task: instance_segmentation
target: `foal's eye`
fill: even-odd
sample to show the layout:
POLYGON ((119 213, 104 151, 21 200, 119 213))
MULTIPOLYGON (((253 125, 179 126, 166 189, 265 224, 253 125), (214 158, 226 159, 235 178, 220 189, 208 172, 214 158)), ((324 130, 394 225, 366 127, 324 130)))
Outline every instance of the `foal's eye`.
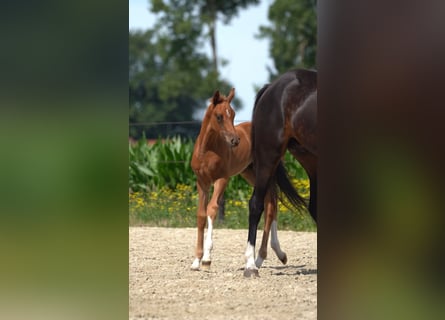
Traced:
POLYGON ((217 114, 216 117, 218 122, 221 122, 223 118, 224 117, 220 114, 217 114))

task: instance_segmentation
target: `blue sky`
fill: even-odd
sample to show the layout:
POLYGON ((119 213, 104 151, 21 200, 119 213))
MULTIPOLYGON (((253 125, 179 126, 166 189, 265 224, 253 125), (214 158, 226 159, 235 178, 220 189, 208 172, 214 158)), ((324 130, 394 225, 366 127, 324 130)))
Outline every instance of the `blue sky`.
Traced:
MULTIPOLYGON (((267 13, 271 0, 262 0, 260 4, 241 11, 237 17, 233 19, 229 25, 223 25, 220 21, 217 25, 217 48, 219 56, 227 60, 228 64, 220 70, 222 77, 230 81, 235 86, 236 94, 242 101, 244 106, 243 109, 237 111, 235 121, 250 121, 255 96, 254 85, 261 86, 268 82, 268 74, 265 66, 273 66, 272 61, 269 57, 269 45, 267 40, 258 40, 253 36, 258 33, 259 25, 268 25, 267 13)), ((129 0, 129 29, 146 29, 153 25, 155 17, 149 11, 149 0, 129 0)), ((214 93, 209 91, 209 98, 214 93)))

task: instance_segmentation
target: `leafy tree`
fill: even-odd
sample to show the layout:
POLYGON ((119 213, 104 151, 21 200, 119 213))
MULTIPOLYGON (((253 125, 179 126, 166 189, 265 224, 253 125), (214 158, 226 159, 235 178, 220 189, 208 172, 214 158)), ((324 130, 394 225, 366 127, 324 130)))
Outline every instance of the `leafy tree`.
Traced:
MULTIPOLYGON (((141 122, 177 121, 192 120, 195 111, 206 106, 206 99, 210 97, 216 87, 217 80, 208 73, 204 74, 205 70, 209 69, 210 63, 204 55, 195 54, 186 48, 173 52, 178 44, 165 37, 157 35, 156 30, 148 30, 144 32, 138 31, 129 33, 129 85, 130 123, 141 122)), ((151 138, 156 138, 160 133, 160 127, 142 127, 130 126, 130 135, 139 138, 144 130, 151 138)))
POLYGON ((274 69, 268 67, 269 74, 271 80, 280 74, 290 69, 298 67, 315 68, 316 64, 317 36, 317 21, 316 14, 317 0, 277 0, 269 7, 268 18, 272 25, 266 26, 261 26, 257 38, 270 40, 270 55, 274 63, 274 69))
POLYGON ((161 19, 162 23, 170 23, 174 21, 182 20, 182 22, 189 21, 193 21, 192 23, 199 27, 201 32, 203 26, 207 27, 201 36, 205 39, 209 41, 212 52, 212 61, 213 69, 218 76, 218 66, 219 62, 216 44, 216 25, 218 20, 221 20, 224 24, 228 24, 234 17, 238 15, 240 9, 246 8, 252 4, 257 5, 260 0, 153 0, 151 11, 161 15, 161 19))
MULTIPOLYGON (((153 28, 144 32, 138 31, 129 33, 129 84, 130 122, 177 121, 192 120, 195 112, 207 106, 207 100, 217 88, 223 93, 227 93, 232 86, 225 79, 220 79, 214 67, 214 63, 201 49, 207 39, 203 32, 203 21, 195 1, 183 0, 170 0, 168 4, 160 0, 153 0, 152 5, 152 11, 158 13, 158 18, 153 28)), ((143 131, 148 132, 148 136, 156 136, 160 130, 151 132, 148 127, 139 127, 131 126, 130 135, 134 137, 140 137, 143 131)), ((186 129, 170 126, 166 131, 171 134, 176 132, 180 133, 186 129)), ((241 101, 235 97, 234 105, 241 108, 241 101)))
POLYGON ((237 16, 239 10, 247 7, 252 4, 258 4, 260 0, 202 0, 200 6, 200 12, 202 20, 207 26, 208 30, 208 36, 210 40, 210 44, 212 49, 212 54, 214 70, 218 73, 218 59, 216 45, 216 24, 219 17, 220 17, 223 23, 226 24, 230 23, 233 17, 237 16))

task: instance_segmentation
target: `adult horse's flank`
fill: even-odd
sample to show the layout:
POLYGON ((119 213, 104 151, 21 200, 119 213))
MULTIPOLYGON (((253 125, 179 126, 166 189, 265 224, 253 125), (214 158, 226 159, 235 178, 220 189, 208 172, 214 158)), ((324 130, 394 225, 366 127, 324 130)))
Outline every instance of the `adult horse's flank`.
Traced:
MULTIPOLYGON (((211 252, 213 244, 212 236, 213 226, 224 191, 230 177, 239 174, 253 186, 255 180, 251 165, 252 161, 251 154, 251 123, 247 122, 234 126, 235 113, 230 104, 234 96, 234 89, 232 89, 227 98, 216 91, 211 100, 204 117, 199 135, 195 143, 191 164, 193 170, 197 177, 197 187, 199 195, 199 201, 197 215, 197 239, 196 256, 191 266, 191 270, 199 270, 202 261, 202 268, 209 268, 211 263, 211 252), (213 194, 209 202, 209 192, 212 184, 214 184, 213 194), (206 223, 208 228, 206 240, 204 244, 204 230, 206 223)), ((260 267, 267 254, 267 244, 270 230, 272 227, 272 236, 271 245, 280 260, 285 264, 287 260, 286 254, 281 250, 277 236, 277 227, 276 223, 277 207, 276 197, 267 196, 266 201, 266 215, 262 245, 256 262, 256 267, 260 267)))
POLYGON ((249 226, 248 241, 245 255, 247 263, 244 272, 245 277, 258 276, 258 270, 255 264, 254 259, 257 227, 264 208, 264 199, 274 184, 278 184, 281 189, 295 207, 301 209, 306 207, 305 202, 298 194, 295 189, 280 185, 279 173, 282 169, 279 164, 287 149, 296 158, 306 171, 310 180, 310 190, 309 211, 316 223, 317 217, 317 145, 316 136, 317 102, 317 71, 300 69, 290 71, 282 75, 272 83, 263 87, 257 94, 252 117, 252 145, 253 167, 256 178, 254 190, 249 203, 249 226))

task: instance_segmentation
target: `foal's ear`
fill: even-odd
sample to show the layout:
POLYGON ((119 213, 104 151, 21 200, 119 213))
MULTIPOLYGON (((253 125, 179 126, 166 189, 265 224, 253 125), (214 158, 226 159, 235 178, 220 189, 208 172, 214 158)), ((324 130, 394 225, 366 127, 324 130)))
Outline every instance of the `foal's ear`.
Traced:
POLYGON ((216 90, 212 98, 212 102, 214 107, 219 103, 220 99, 220 94, 219 90, 216 90))
POLYGON ((232 88, 228 96, 229 103, 231 102, 234 97, 235 93, 235 88, 232 88))

